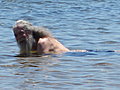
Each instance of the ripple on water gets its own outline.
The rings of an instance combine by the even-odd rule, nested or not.
[[[93,65],[95,66],[110,66],[114,64],[110,63],[106,63],[102,62],[104,63],[97,63]]]
[[[103,41],[105,42],[100,42],[100,44],[116,44],[120,42],[117,41]]]
[[[0,16],[0,79],[1,85],[0,83],[1,90],[9,90],[7,89],[14,90],[44,90],[48,89],[53,90],[53,89],[58,90],[58,89],[63,90],[69,89],[70,90],[120,90],[120,69],[119,71],[120,65],[119,66],[120,60],[119,61],[120,56],[120,52],[105,52],[100,49],[113,50],[113,48],[120,49],[119,41],[120,25],[119,17],[120,11],[120,0],[0,0],[0,10],[1,11]],[[66,46],[72,49],[90,49],[92,52],[72,52],[59,55],[48,55],[44,57],[14,57],[19,51],[12,32],[12,27],[17,19],[24,19],[29,21],[35,25],[45,26],[49,28],[58,39]]]

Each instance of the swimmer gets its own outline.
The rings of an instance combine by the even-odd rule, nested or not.
[[[35,54],[39,55],[46,54],[58,54],[66,52],[88,52],[90,51],[91,53],[91,50],[70,50],[64,46],[55,38],[53,36],[46,28],[42,27],[34,26],[30,23],[27,21],[23,20],[20,20],[16,21],[15,27],[14,25],[13,28],[14,35],[16,39],[18,45],[20,49],[20,55],[30,55]],[[120,52],[119,50],[114,51],[116,52]],[[92,51],[94,51],[93,49]]]
[[[18,20],[13,28],[14,35],[16,39],[18,45],[20,49],[20,54],[23,55],[38,54],[45,54],[52,53],[57,54],[70,51],[70,50],[62,45],[57,39],[52,36],[52,35],[46,28],[42,27],[34,26],[30,23],[28,21],[22,20]],[[81,51],[83,50],[78,50]]]

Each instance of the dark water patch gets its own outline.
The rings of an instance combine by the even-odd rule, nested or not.
[[[16,73],[13,75],[24,75],[24,73]]]
[[[103,44],[116,44],[120,42],[117,41],[106,41],[102,42],[99,43]]]
[[[64,54],[66,55],[64,56],[73,56],[78,57],[90,55],[97,55],[97,54],[90,52],[92,53],[88,52],[68,52]]]
[[[15,2],[17,0],[1,0],[2,3],[6,3]]]
[[[99,31],[99,33],[107,35],[105,34],[108,34],[113,33],[109,31]]]
[[[94,77],[94,75],[83,75],[85,76],[81,76],[81,78],[85,78]]]
[[[15,65],[11,64],[13,65],[0,65],[0,67],[9,68],[15,68],[21,66],[19,65]]]
[[[94,66],[110,66],[114,64],[111,63],[98,63],[94,64]]]
[[[107,28],[103,27],[98,27],[97,30],[109,30]]]
[[[32,65],[28,64],[30,65],[24,65],[23,68],[26,67],[40,67],[36,65]],[[22,64],[23,64],[23,63],[22,62]]]
[[[103,59],[97,58],[92,58],[94,59],[90,58],[92,59],[86,59],[89,61],[96,61],[94,62],[99,61],[103,61]]]
[[[99,2],[105,2],[107,0],[94,0],[92,1]]]

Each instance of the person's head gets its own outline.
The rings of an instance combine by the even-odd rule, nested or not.
[[[20,53],[23,54],[30,54],[31,49],[32,51],[33,44],[35,44],[35,41],[32,34],[32,30],[31,29],[33,28],[32,24],[26,21],[22,20],[18,20],[13,28],[14,34],[18,45],[20,49]]]
[[[33,26],[32,24],[27,21],[23,20],[18,20],[13,28],[14,34],[17,42],[20,49],[20,53],[23,54],[30,54],[30,51],[38,49],[37,48],[37,43],[40,37],[41,38],[48,37],[52,37],[52,36],[48,31],[48,30],[42,27]]]

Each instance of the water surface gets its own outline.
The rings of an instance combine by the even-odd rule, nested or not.
[[[120,86],[120,52],[103,52],[109,50],[120,50],[120,1],[118,0],[0,0],[0,59],[0,86],[1,90],[67,90],[65,89],[72,90],[119,90]],[[100,52],[74,52],[66,53],[59,55],[49,55],[42,57],[13,57],[19,53],[19,49],[15,40],[12,30],[12,26],[14,25],[15,21],[20,19],[27,20],[31,22],[35,25],[47,27],[59,41],[63,43],[67,47],[71,49],[79,49],[86,50],[84,49],[95,50],[100,50]]]

